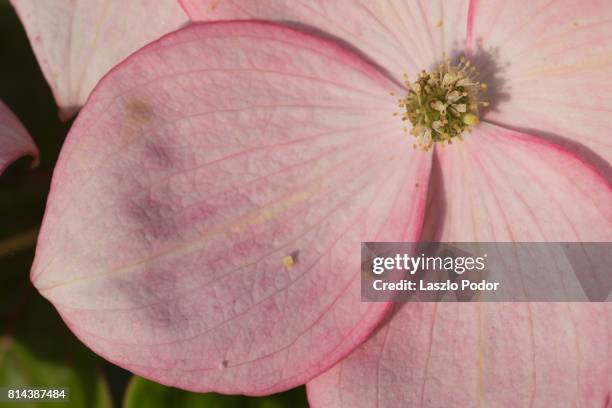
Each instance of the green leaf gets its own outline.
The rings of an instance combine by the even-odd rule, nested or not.
[[[188,392],[158,384],[140,377],[134,376],[129,384],[124,401],[124,408],[136,408],[145,407],[152,408],[163,407],[184,408],[199,407],[214,408],[218,407],[237,408],[245,406],[244,402],[247,398],[240,396],[228,396],[210,393],[206,394],[200,394]]]
[[[106,384],[100,373],[100,359],[82,345],[69,331],[51,305],[37,293],[28,280],[27,275],[33,254],[27,253],[1,259],[2,269],[0,276],[0,387],[30,388],[68,388],[70,401],[54,403],[26,402],[18,404],[20,408],[44,406],[46,408],[60,407],[64,408],[71,407],[103,408],[112,407],[111,398]]]
[[[169,407],[178,408],[296,408],[308,406],[306,399],[304,387],[297,388],[284,393],[278,394],[268,397],[249,397],[238,395],[224,395],[212,393],[199,394],[185,391],[155,383],[140,377],[134,376],[130,382],[124,401],[123,408],[164,408]]]

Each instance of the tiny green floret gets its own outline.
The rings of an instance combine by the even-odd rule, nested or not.
[[[408,93],[404,98],[399,100],[399,105],[403,112],[395,113],[405,121],[409,121],[412,125],[409,133],[416,137],[417,142],[414,146],[428,151],[436,142],[452,144],[453,139],[461,140],[464,133],[471,131],[472,127],[479,123],[479,107],[487,106],[487,102],[478,101],[479,92],[487,87],[486,84],[478,82],[476,70],[470,62],[462,57],[457,65],[451,64],[450,58],[445,56],[443,62],[435,69],[430,72],[424,70],[419,73],[418,78],[412,83],[405,74],[405,83]]]

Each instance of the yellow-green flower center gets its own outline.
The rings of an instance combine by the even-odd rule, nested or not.
[[[477,100],[479,92],[488,86],[477,81],[477,72],[471,63],[462,57],[457,65],[453,65],[447,56],[442,63],[430,72],[424,70],[420,72],[416,80],[412,83],[405,75],[405,84],[408,91],[407,95],[399,101],[399,105],[402,110],[398,115],[405,121],[409,121],[412,125],[409,131],[418,140],[414,146],[427,150],[437,142],[451,144],[454,138],[461,140],[463,134],[470,131],[479,121],[479,106],[486,106],[488,103]]]

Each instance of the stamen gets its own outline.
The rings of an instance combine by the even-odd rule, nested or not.
[[[407,74],[404,75],[405,85],[408,90],[407,96],[399,100],[399,107],[403,112],[395,115],[400,116],[403,121],[409,121],[413,125],[409,131],[418,140],[415,146],[427,151],[437,142],[451,144],[454,138],[461,140],[461,135],[470,131],[472,127],[479,123],[478,108],[489,104],[478,100],[478,95],[481,90],[487,89],[487,85],[476,80],[478,75],[475,68],[468,59],[461,57],[457,65],[452,65],[450,59],[445,56],[442,63],[432,72],[422,71],[418,74],[416,81],[410,82]]]

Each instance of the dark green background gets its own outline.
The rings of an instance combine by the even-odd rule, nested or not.
[[[21,159],[0,176],[0,387],[7,386],[70,387],[71,397],[70,403],[4,404],[19,407],[65,407],[69,406],[89,408],[104,407],[249,407],[274,408],[307,406],[304,386],[266,398],[250,398],[239,396],[221,396],[214,394],[194,394],[159,385],[133,376],[128,372],[101,359],[81,344],[66,327],[51,305],[38,294],[30,284],[28,276],[34,253],[36,232],[41,222],[53,168],[70,124],[59,121],[56,107],[49,88],[37,64],[22,26],[8,1],[0,0],[0,96],[26,126],[41,151],[40,167],[29,169],[30,158]]]

